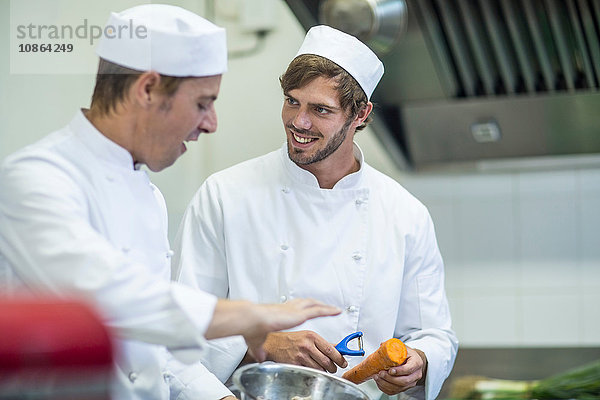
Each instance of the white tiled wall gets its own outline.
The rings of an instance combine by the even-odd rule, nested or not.
[[[463,346],[600,346],[600,168],[556,171],[449,175],[409,175],[397,179],[427,205],[435,222],[438,239],[446,264],[446,283],[456,331]]]

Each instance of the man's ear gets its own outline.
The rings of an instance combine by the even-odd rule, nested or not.
[[[365,106],[359,110],[356,116],[355,122],[359,122],[355,126],[360,126],[367,118],[371,112],[373,108],[373,104],[369,101]]]
[[[132,86],[130,93],[137,104],[144,108],[148,107],[157,101],[157,89],[159,86],[161,77],[156,71],[149,71],[141,74],[137,79]]]

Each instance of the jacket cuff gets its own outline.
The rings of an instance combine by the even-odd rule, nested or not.
[[[200,399],[211,400],[218,400],[224,397],[233,395],[229,389],[219,381],[217,377],[207,370],[201,363],[197,363],[190,365],[183,364],[174,359],[170,359],[168,365],[166,374],[169,378],[170,394],[170,400],[196,400]]]

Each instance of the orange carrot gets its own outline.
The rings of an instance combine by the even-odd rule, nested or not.
[[[400,365],[405,362],[407,355],[407,349],[403,342],[396,338],[392,338],[382,343],[378,349],[359,364],[344,373],[342,377],[354,383],[358,384],[366,381],[372,376],[383,370],[387,370],[392,367]]]

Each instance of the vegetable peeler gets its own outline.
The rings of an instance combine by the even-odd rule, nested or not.
[[[347,336],[338,343],[335,347],[342,355],[355,356],[364,356],[365,352],[363,349],[363,344],[362,340],[363,332],[359,331],[351,334]],[[347,347],[348,342],[358,337],[358,341],[359,349],[357,350],[352,350]]]

